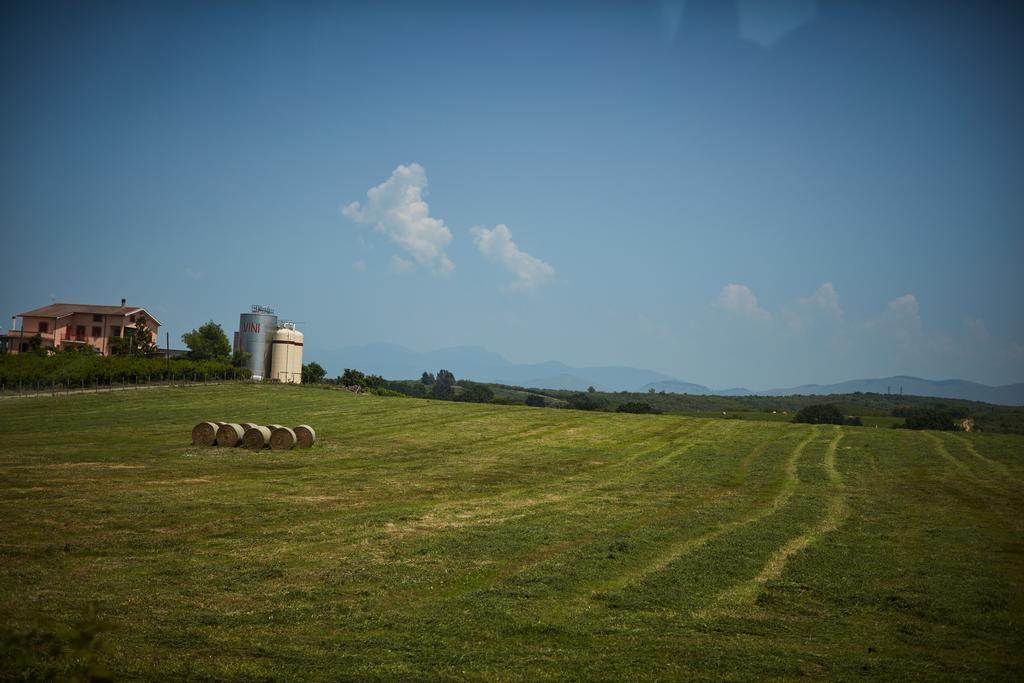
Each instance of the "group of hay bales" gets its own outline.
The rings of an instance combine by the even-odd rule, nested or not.
[[[207,421],[197,424],[192,430],[192,441],[194,445],[233,447],[243,446],[250,450],[257,451],[267,447],[273,450],[290,450],[294,448],[311,448],[316,441],[316,434],[313,428],[307,425],[301,425],[291,428],[276,424],[272,424],[264,426],[253,423],[232,423]]]

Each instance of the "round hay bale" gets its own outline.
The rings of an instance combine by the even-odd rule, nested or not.
[[[240,445],[244,432],[240,424],[228,423],[218,428],[216,437],[218,445],[228,447],[235,447]]]
[[[248,430],[249,429],[258,426],[256,423],[252,423],[244,422],[243,423],[239,423],[242,428],[243,428],[243,432]]]
[[[262,449],[268,446],[271,438],[271,432],[269,428],[257,425],[245,431],[242,440],[244,447],[250,450],[257,451]]]
[[[217,425],[212,422],[201,422],[192,429],[192,442],[194,445],[209,446],[215,445],[216,439]]]
[[[214,424],[218,427],[219,427],[224,425],[228,423],[221,421],[214,421]]]
[[[272,431],[280,428],[284,425],[276,424],[268,424],[267,427]]]
[[[297,440],[295,432],[291,429],[286,427],[280,427],[272,431],[270,439],[270,446],[272,450],[290,450],[295,447]]]
[[[294,430],[297,440],[297,446],[300,448],[310,448],[316,443],[316,435],[315,431],[311,426],[302,424],[294,428]]]

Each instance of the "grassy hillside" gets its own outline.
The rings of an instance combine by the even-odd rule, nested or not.
[[[704,413],[720,414],[723,410],[731,417],[741,417],[749,419],[788,419],[784,414],[791,416],[800,409],[814,404],[833,403],[846,415],[865,417],[865,424],[888,426],[894,423],[902,424],[902,418],[889,418],[894,410],[919,408],[960,409],[975,420],[977,428],[987,432],[1024,434],[1024,408],[1020,407],[995,405],[967,400],[893,394],[860,393],[828,395],[754,396],[732,397],[661,393],[596,392],[592,395],[613,411],[621,403],[636,401],[644,402],[666,413],[697,415]],[[551,390],[537,390],[541,393],[554,399],[566,399],[575,392]]]
[[[662,412],[680,415],[787,421],[800,409],[814,404],[833,403],[846,415],[861,417],[865,424],[882,426],[903,425],[903,417],[892,417],[893,413],[908,409],[957,409],[974,420],[976,429],[987,432],[1024,434],[1024,407],[1003,406],[965,400],[894,394],[859,393],[828,395],[754,396],[723,396],[668,393],[604,392],[587,393],[604,410],[614,412],[619,405],[632,402],[645,403]],[[486,384],[498,399],[508,402],[523,403],[529,394],[543,395],[550,407],[565,407],[570,397],[581,394],[574,391],[516,387],[497,384]],[[424,388],[418,380],[385,381],[389,389],[412,395],[423,395]]]
[[[108,670],[118,677],[215,679],[748,679],[752,677],[1015,679],[1021,670],[1024,615],[1024,438],[1012,435],[939,433],[460,404],[256,385],[166,389],[0,402],[0,598],[3,679]],[[311,452],[261,453],[191,447],[188,429],[201,418],[314,424],[323,439]]]

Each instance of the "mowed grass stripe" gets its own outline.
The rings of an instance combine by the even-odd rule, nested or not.
[[[836,450],[843,436],[837,427],[836,433],[826,450],[824,465],[832,489],[827,498],[825,510],[820,522],[808,531],[793,538],[772,554],[759,573],[751,579],[729,588],[714,598],[710,607],[702,610],[697,614],[703,617],[728,615],[735,616],[741,612],[748,616],[760,592],[766,583],[781,576],[790,558],[821,538],[825,534],[836,530],[846,517],[847,508],[843,492],[844,485],[836,466]]]
[[[553,556],[563,554],[594,539],[580,534],[568,521],[571,517],[592,526],[596,519],[604,524],[601,536],[613,536],[672,514],[681,514],[681,509],[665,510],[663,506],[641,511],[638,517],[635,511],[613,501],[618,496],[635,496],[636,483],[644,477],[657,476],[665,485],[668,474],[664,452],[677,457],[703,443],[714,443],[715,436],[699,442],[695,437],[708,431],[715,423],[704,423],[683,433],[674,420],[663,420],[670,443],[647,452],[657,457],[626,471],[621,467],[603,469],[601,479],[555,478],[556,485],[544,491],[531,488],[506,491],[497,496],[474,500],[472,505],[445,505],[429,507],[403,524],[387,524],[387,538],[375,537],[382,552],[391,558],[416,557],[429,561],[435,557],[458,557],[463,568],[449,572],[431,599],[445,599],[468,591],[483,590]],[[545,544],[537,547],[519,528],[544,529]],[[695,463],[680,460],[670,475],[675,479],[682,472],[697,472]],[[480,550],[502,546],[502,559],[496,562],[486,556],[474,557]],[[675,442],[685,437],[688,443],[680,445]],[[517,532],[509,533],[508,527],[515,525]],[[668,503],[674,506],[675,494]],[[630,415],[630,422],[638,420]]]
[[[1012,473],[1006,465],[1000,462],[987,457],[980,453],[970,439],[962,435],[954,435],[952,434],[945,438],[952,439],[976,459],[1001,476],[1008,479],[1013,480],[1015,484],[1020,484],[1020,479]]]
[[[479,525],[490,525],[511,519],[508,515],[514,513],[519,516],[529,510],[550,505],[570,505],[598,495],[611,482],[640,477],[644,471],[665,463],[660,459],[655,463],[633,465],[646,453],[680,454],[674,445],[677,440],[687,437],[690,441],[683,451],[691,447],[700,434],[713,428],[713,422],[690,420],[683,418],[680,425],[674,421],[667,423],[673,428],[666,438],[667,443],[647,448],[637,448],[634,453],[621,457],[613,457],[591,463],[583,469],[562,475],[547,474],[539,485],[510,476],[494,494],[462,496],[456,501],[442,499],[437,501],[425,500],[421,504],[405,508],[402,515],[408,519],[388,522],[387,530],[397,537],[462,530]],[[553,449],[564,450],[569,444],[568,440],[557,440],[546,443],[534,443],[525,438],[518,444],[519,452],[530,454],[536,452],[540,457],[549,456]],[[487,448],[473,450],[474,461],[496,464],[507,461],[507,455],[493,448],[493,443]],[[624,436],[624,445],[628,448],[630,439],[638,436],[635,432]],[[652,433],[644,431],[640,433],[645,443],[651,439]],[[558,432],[545,432],[544,437],[549,438]],[[620,472],[628,468],[629,472],[624,475]],[[454,466],[462,466],[454,459]],[[583,428],[577,424],[572,429]]]
[[[1019,506],[1022,490],[1016,481],[1008,480],[997,475],[988,467],[983,471],[976,471],[963,459],[954,457],[947,446],[947,442],[938,433],[927,431],[921,433],[928,441],[933,452],[939,455],[941,459],[955,469],[947,474],[947,480],[970,496],[980,496],[985,498],[987,507],[994,512],[1008,517],[1016,522],[1020,528],[1024,531],[1024,522],[1021,518]]]
[[[541,552],[535,561],[518,564],[514,572],[500,571],[501,584],[492,586],[496,594],[531,592],[524,586],[531,586],[543,592],[551,589],[552,581],[538,582],[538,578],[557,572],[559,590],[565,595],[591,596],[595,587],[589,577],[592,571],[615,571],[643,556],[646,548],[658,549],[686,530],[684,523],[698,511],[704,516],[718,509],[718,504],[735,494],[735,486],[724,477],[731,460],[719,459],[724,466],[719,470],[709,470],[706,460],[679,461],[677,469],[663,469],[663,458],[658,458],[659,467],[641,471],[642,479],[635,472],[614,482],[618,490],[612,496],[590,501],[595,504],[582,509],[560,508],[556,515],[582,515],[592,528],[597,521],[600,532],[577,537],[575,541],[561,542],[555,552]],[[631,502],[645,486],[659,484],[662,489],[678,481],[678,489],[642,506]],[[692,444],[685,450],[697,450],[700,444]],[[618,559],[616,563],[608,563],[607,559]]]
[[[803,450],[814,437],[812,432],[798,443],[787,459],[778,493],[767,505],[758,506],[752,511],[744,511],[741,518],[714,522],[711,530],[696,536],[692,535],[693,529],[682,528],[684,535],[668,543],[660,553],[643,564],[590,586],[591,593],[600,600],[611,594],[615,594],[641,583],[650,575],[663,571],[682,556],[699,548],[708,542],[738,527],[758,521],[784,505],[792,493],[795,483],[795,462]],[[745,473],[754,459],[762,454],[775,437],[767,436],[769,440],[757,445],[741,460],[740,469]],[[707,503],[709,499],[701,499],[689,512]],[[734,492],[730,490],[721,492],[715,499]]]
[[[806,491],[802,481],[810,464],[824,456],[826,442],[819,439],[819,427],[802,428],[802,440],[783,457],[776,456],[775,461],[781,468],[783,475],[773,496],[742,516],[722,519],[707,531],[709,538],[703,539],[659,570],[644,577],[642,581],[627,586],[626,590],[608,595],[608,604],[618,608],[641,609],[681,614],[694,613],[706,607],[714,597],[739,582],[757,573],[769,556],[792,536],[792,530],[809,527],[811,514],[817,503],[814,491]]]
[[[701,464],[677,458],[677,467],[667,471],[665,454],[678,456],[701,445],[711,446],[719,441],[717,434],[699,442],[694,437],[717,423],[706,423],[681,435],[675,419],[664,418],[658,422],[671,429],[667,432],[672,443],[649,452],[647,465],[598,482],[575,486],[563,496],[546,499],[511,497],[509,502],[516,510],[481,508],[480,514],[464,509],[456,516],[437,516],[431,513],[411,520],[411,528],[395,528],[398,534],[377,540],[382,552],[395,561],[410,557],[422,559],[425,567],[440,557],[458,557],[461,568],[450,571],[427,600],[444,600],[472,591],[486,590],[506,580],[519,581],[516,576],[548,560],[597,543],[604,546],[640,527],[648,527],[671,518],[677,519],[702,500],[719,496],[727,491],[698,498],[682,489],[665,498],[664,504],[636,510],[627,499],[635,499],[645,477],[664,485],[676,479],[687,486],[700,481]],[[479,548],[502,547],[502,559],[496,562],[486,556],[478,556]],[[410,577],[412,583],[397,606],[408,607],[420,579]],[[532,533],[521,533],[524,528],[542,530],[545,543],[540,546],[531,543]],[[597,536],[578,533],[597,522],[602,530]],[[629,415],[625,421],[644,424],[644,419]],[[673,444],[682,436],[688,440],[684,445]]]
[[[690,597],[705,590],[717,590],[703,585],[713,580],[706,571],[691,572],[691,568],[706,562],[703,552],[712,547],[715,553],[727,544],[722,542],[732,533],[785,507],[787,500],[793,495],[795,471],[792,465],[814,438],[814,432],[801,427],[790,433],[800,441],[759,461],[757,485],[741,496],[727,495],[709,505],[699,505],[688,515],[676,521],[675,525],[647,530],[648,543],[627,543],[623,553],[612,553],[603,567],[591,567],[589,574],[593,579],[579,581],[579,588],[585,598],[616,609],[676,610],[679,599],[671,596],[681,589]],[[720,462],[718,476],[728,482],[737,462],[744,456],[741,451],[736,459]],[[586,564],[581,575],[588,574]],[[573,574],[573,568],[565,568],[568,573]],[[785,446],[785,442],[777,441],[776,445]],[[687,582],[696,575],[695,582]]]

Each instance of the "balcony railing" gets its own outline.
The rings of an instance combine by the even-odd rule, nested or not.
[[[43,341],[48,340],[53,341],[54,337],[54,332],[43,332],[19,330],[10,330],[7,336],[11,338],[30,339],[38,334]]]

